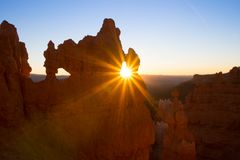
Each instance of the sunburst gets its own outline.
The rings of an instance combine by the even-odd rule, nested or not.
[[[132,74],[132,73],[131,69],[127,67],[126,62],[123,62],[122,65],[120,72],[120,76],[125,79],[127,78],[131,78]]]

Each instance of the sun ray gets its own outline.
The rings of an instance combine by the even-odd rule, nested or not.
[[[134,91],[133,84],[133,80],[131,79],[128,84],[130,92],[131,99],[132,98],[135,102],[136,98],[135,96],[136,94]]]
[[[113,84],[114,83],[119,81],[120,79],[120,77],[119,76],[115,76],[115,77],[101,84],[94,87],[89,91],[89,90],[85,92],[87,93],[83,93],[84,97],[82,98],[85,98],[93,96],[93,95],[98,93],[100,92],[105,88]]]
[[[138,83],[140,82],[144,82],[143,81],[139,75],[137,76],[133,76],[132,83],[133,81],[133,83],[145,98],[149,104],[154,105],[154,101],[150,94],[147,92],[146,88],[142,87],[144,86]]]

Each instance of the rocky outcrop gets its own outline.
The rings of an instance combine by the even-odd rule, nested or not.
[[[120,35],[120,30],[115,27],[114,21],[109,19],[105,19],[102,27],[99,33],[95,36],[87,36],[77,44],[71,39],[64,41],[64,43],[59,45],[56,50],[52,41],[49,42],[47,50],[43,53],[46,59],[44,65],[46,68],[47,77],[54,77],[55,73],[57,73],[57,68],[63,68],[73,76],[84,76],[93,74],[101,72],[117,72],[117,69],[121,68],[122,63],[124,60],[124,55],[119,37]]]
[[[161,123],[157,122],[155,125],[156,133],[156,141],[153,148],[153,158],[151,159],[157,160],[155,159],[168,160],[195,160],[196,158],[195,140],[191,132],[189,131],[188,126],[188,121],[185,113],[183,104],[178,99],[179,94],[176,90],[172,92],[172,99],[170,100],[160,100],[159,103],[159,107],[158,105],[159,110],[158,112],[161,116],[162,117],[162,121]]]
[[[192,81],[194,85],[193,89],[191,90],[186,99],[186,112],[188,116],[189,120],[189,124],[195,138],[196,138],[197,154],[198,159],[210,160],[217,159],[215,160],[224,159],[239,159],[240,157],[239,151],[240,145],[240,141],[238,137],[240,136],[240,70],[238,67],[234,67],[229,73],[223,74],[221,72],[213,75],[195,75]]]
[[[12,25],[7,22],[8,21],[3,21],[0,26],[0,124],[6,126],[16,125],[24,116],[24,105],[23,103],[21,79],[28,77],[30,72],[31,72],[31,68],[28,63],[28,55],[24,43],[19,41],[16,28]]]
[[[1,73],[0,78],[0,84],[4,91],[0,93],[0,97],[8,102],[0,101],[1,109],[4,110],[10,109],[15,112],[13,116],[6,112],[0,112],[6,114],[0,116],[3,119],[5,115],[10,116],[16,121],[16,115],[27,120],[21,127],[22,131],[18,134],[16,142],[20,141],[17,145],[13,145],[20,155],[21,159],[38,159],[35,157],[42,157],[39,159],[107,159],[111,160],[118,159],[124,160],[133,159],[148,159],[151,146],[154,142],[154,128],[150,113],[145,105],[148,100],[146,97],[147,91],[143,81],[137,72],[140,62],[138,56],[134,50],[130,48],[126,55],[124,54],[119,37],[121,32],[115,25],[114,21],[110,19],[105,19],[101,29],[96,36],[87,36],[82,40],[77,43],[70,39],[65,41],[56,48],[52,41],[48,42],[48,47],[44,53],[46,73],[47,75],[45,80],[35,83],[27,77],[31,69],[27,62],[28,57],[24,43],[19,42],[15,27],[6,22],[2,22],[0,36],[1,47],[0,54],[1,58],[0,69]],[[119,72],[124,59],[134,71],[132,79],[124,79],[120,77]],[[60,67],[70,73],[70,78],[63,80],[58,80],[55,75]],[[58,151],[49,151],[48,148],[58,149],[59,143],[62,148]],[[65,153],[72,153],[67,158]],[[36,148],[33,150],[28,150],[33,147]]]
[[[140,60],[138,56],[134,50],[135,49],[129,48],[128,52],[125,58],[127,65],[127,66],[131,68],[133,72],[137,72],[140,65]]]

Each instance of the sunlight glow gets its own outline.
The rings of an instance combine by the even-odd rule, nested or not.
[[[128,68],[125,61],[124,63],[123,61],[122,66],[120,72],[121,77],[124,78],[130,78],[132,74],[132,73],[131,69]]]

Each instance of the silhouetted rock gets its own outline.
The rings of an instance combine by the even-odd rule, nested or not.
[[[0,26],[0,124],[2,125],[9,126],[16,125],[20,120],[24,118],[23,100],[21,88],[21,78],[25,78],[29,76],[31,69],[27,61],[28,59],[28,55],[24,43],[19,41],[18,35],[15,27],[7,22],[8,21],[3,21]]]
[[[234,67],[229,73],[223,74],[221,72],[213,75],[202,75],[194,76],[192,82],[194,85],[193,89],[191,89],[186,99],[186,112],[189,118],[189,124],[190,128],[194,134],[195,139],[196,137],[197,155],[198,159],[217,159],[215,160],[224,159],[240,159],[240,139],[236,137],[240,137],[240,71],[239,67]]]
[[[63,68],[73,76],[83,76],[90,75],[101,72],[116,72],[116,68],[121,68],[121,65],[124,59],[124,55],[122,49],[119,37],[120,33],[119,29],[115,27],[114,21],[110,19],[105,19],[102,27],[99,33],[95,36],[87,36],[77,44],[70,39],[59,45],[57,49],[54,48],[54,44],[50,41],[47,50],[43,53],[46,59],[45,64],[46,69],[47,77],[54,77],[55,73],[57,73],[57,68]]]
[[[134,72],[137,72],[140,65],[140,60],[138,56],[134,50],[135,49],[130,48],[129,47],[128,52],[125,58],[126,59],[126,63],[128,67],[132,68],[133,73]]]
[[[21,126],[23,131],[18,132],[17,140],[18,144],[10,147],[11,152],[18,154],[19,159],[38,159],[35,157],[42,157],[39,159],[112,159],[148,159],[151,146],[154,142],[154,131],[153,124],[150,113],[145,105],[147,98],[145,97],[147,93],[146,87],[140,76],[136,73],[134,75],[134,81],[126,80],[120,77],[119,73],[122,63],[126,57],[132,57],[138,60],[134,67],[136,72],[140,63],[140,61],[134,50],[130,49],[127,55],[124,54],[119,37],[121,32],[115,25],[113,19],[105,19],[101,29],[96,36],[87,36],[77,43],[70,39],[65,41],[56,48],[53,42],[49,41],[48,46],[44,53],[45,61],[44,65],[46,69],[46,79],[36,83],[32,82],[28,76],[31,69],[27,62],[28,57],[24,43],[19,42],[16,28],[4,21],[1,26],[0,35],[0,85],[1,89],[0,96],[1,112],[0,119],[11,118],[18,121],[19,117],[27,119],[26,124]],[[70,77],[63,80],[56,79],[56,74],[59,68],[63,68],[70,73]],[[62,143],[60,151],[52,151],[58,148],[58,143]],[[27,149],[32,147],[33,144],[37,153]],[[48,150],[50,144],[54,146],[52,150]],[[129,64],[133,63],[126,58]],[[15,159],[5,157],[3,159]],[[70,154],[67,158],[66,152]],[[43,140],[39,140],[43,135]],[[2,142],[0,138],[0,147]],[[52,138],[48,138],[51,134]]]

